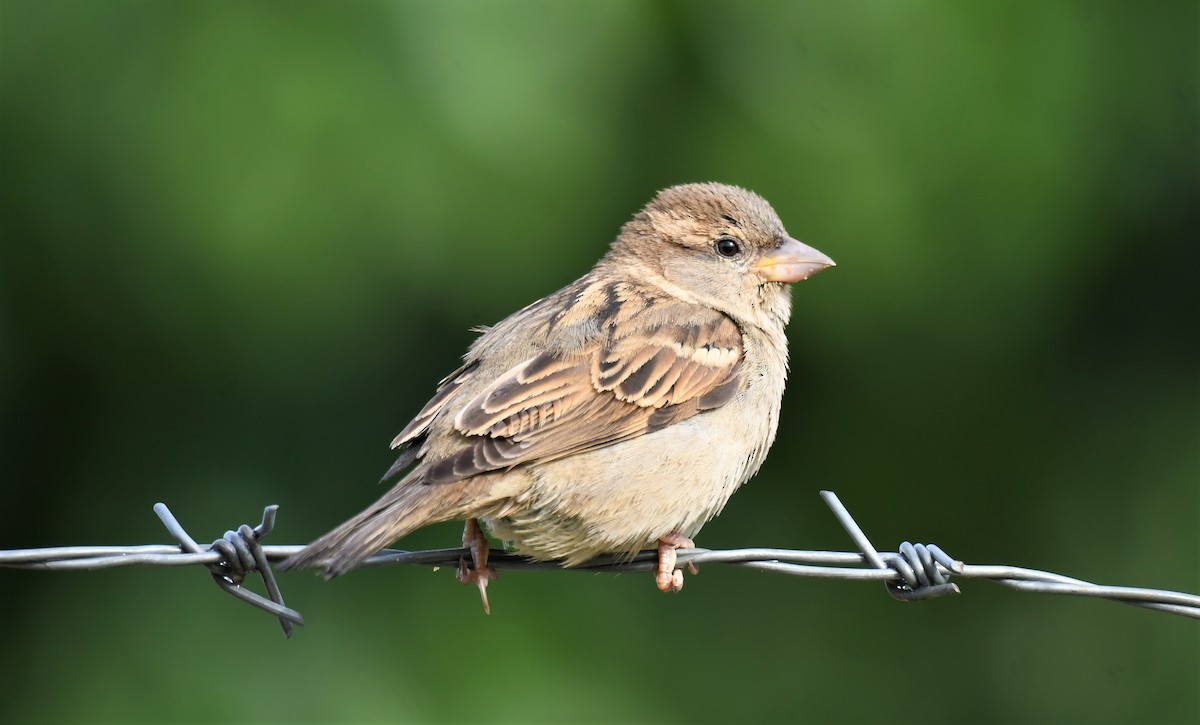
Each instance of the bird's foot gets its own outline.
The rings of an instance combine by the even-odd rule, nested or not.
[[[488,582],[497,578],[497,571],[487,564],[490,549],[490,545],[479,525],[477,519],[472,518],[466,521],[463,536],[463,546],[471,551],[472,561],[469,566],[464,556],[458,561],[457,578],[462,584],[474,584],[478,587],[485,613],[490,614],[490,607],[486,590]]]
[[[656,585],[662,592],[680,592],[683,586],[683,573],[681,569],[676,568],[676,548],[694,548],[695,544],[691,539],[677,532],[673,532],[660,538],[658,549],[658,562],[655,573]],[[688,567],[692,574],[698,574],[698,568],[693,564],[689,562]]]

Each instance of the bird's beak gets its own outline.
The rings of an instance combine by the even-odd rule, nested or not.
[[[762,280],[771,282],[792,283],[804,280],[828,267],[836,266],[832,259],[818,250],[789,237],[780,247],[762,256],[751,268]]]

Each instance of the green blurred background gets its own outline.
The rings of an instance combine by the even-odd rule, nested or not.
[[[773,202],[792,234],[834,256],[840,266],[796,288],[791,377],[779,438],[762,472],[698,538],[703,547],[850,548],[816,491],[834,488],[879,547],[932,540],[967,562],[1022,564],[1109,583],[1200,591],[1200,297],[1197,6],[1195,2],[641,2],[347,3],[5,2],[0,3],[0,435],[0,547],[168,542],[150,507],[162,499],[202,542],[281,504],[274,543],[305,543],[374,499],[391,441],[470,343],[469,326],[492,322],[583,274],[627,218],[663,185],[711,179],[752,187]],[[1200,719],[1200,629],[1197,622],[1105,602],[1014,593],[984,581],[963,581],[964,597],[905,606],[891,601],[878,584],[815,581],[709,566],[678,597],[658,594],[649,576],[511,571],[492,587],[493,616],[445,570],[377,569],[326,582],[305,572],[280,576],[285,596],[309,621],[290,642],[269,617],[218,592],[203,570],[152,568],[76,573],[0,571],[0,721],[401,721],[1194,722]],[[454,546],[460,529],[451,523],[410,536],[411,548]]]

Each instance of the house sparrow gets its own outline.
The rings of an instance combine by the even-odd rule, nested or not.
[[[584,277],[484,330],[465,355],[463,365],[444,379],[431,400],[391,443],[402,452],[383,480],[408,472],[373,505],[285,561],[281,569],[321,565],[327,577],[337,576],[416,528],[445,520],[466,519],[464,545],[472,551],[472,564],[460,563],[459,580],[477,584],[487,610],[486,584],[495,574],[487,565],[488,545],[478,521],[523,556],[576,566],[604,553],[628,555],[657,546],[656,584],[662,591],[679,591],[683,584],[674,549],[694,546],[690,538],[721,510],[734,491],[757,471],[775,437],[787,369],[786,325],[791,309],[790,285],[835,264],[828,256],[789,237],[773,208],[755,193],[733,186],[705,182],[665,188],[623,228],[606,255]]]

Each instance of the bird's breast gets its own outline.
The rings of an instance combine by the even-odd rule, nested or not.
[[[565,559],[570,564],[580,564],[602,553],[631,554],[654,545],[660,537],[675,531],[693,537],[707,521],[719,513],[735,490],[757,471],[775,437],[786,368],[786,347],[782,354],[765,340],[747,336],[743,387],[729,403],[662,429],[597,450],[541,464],[530,469],[531,485],[490,522],[495,535],[511,543],[515,551],[541,559]]]

